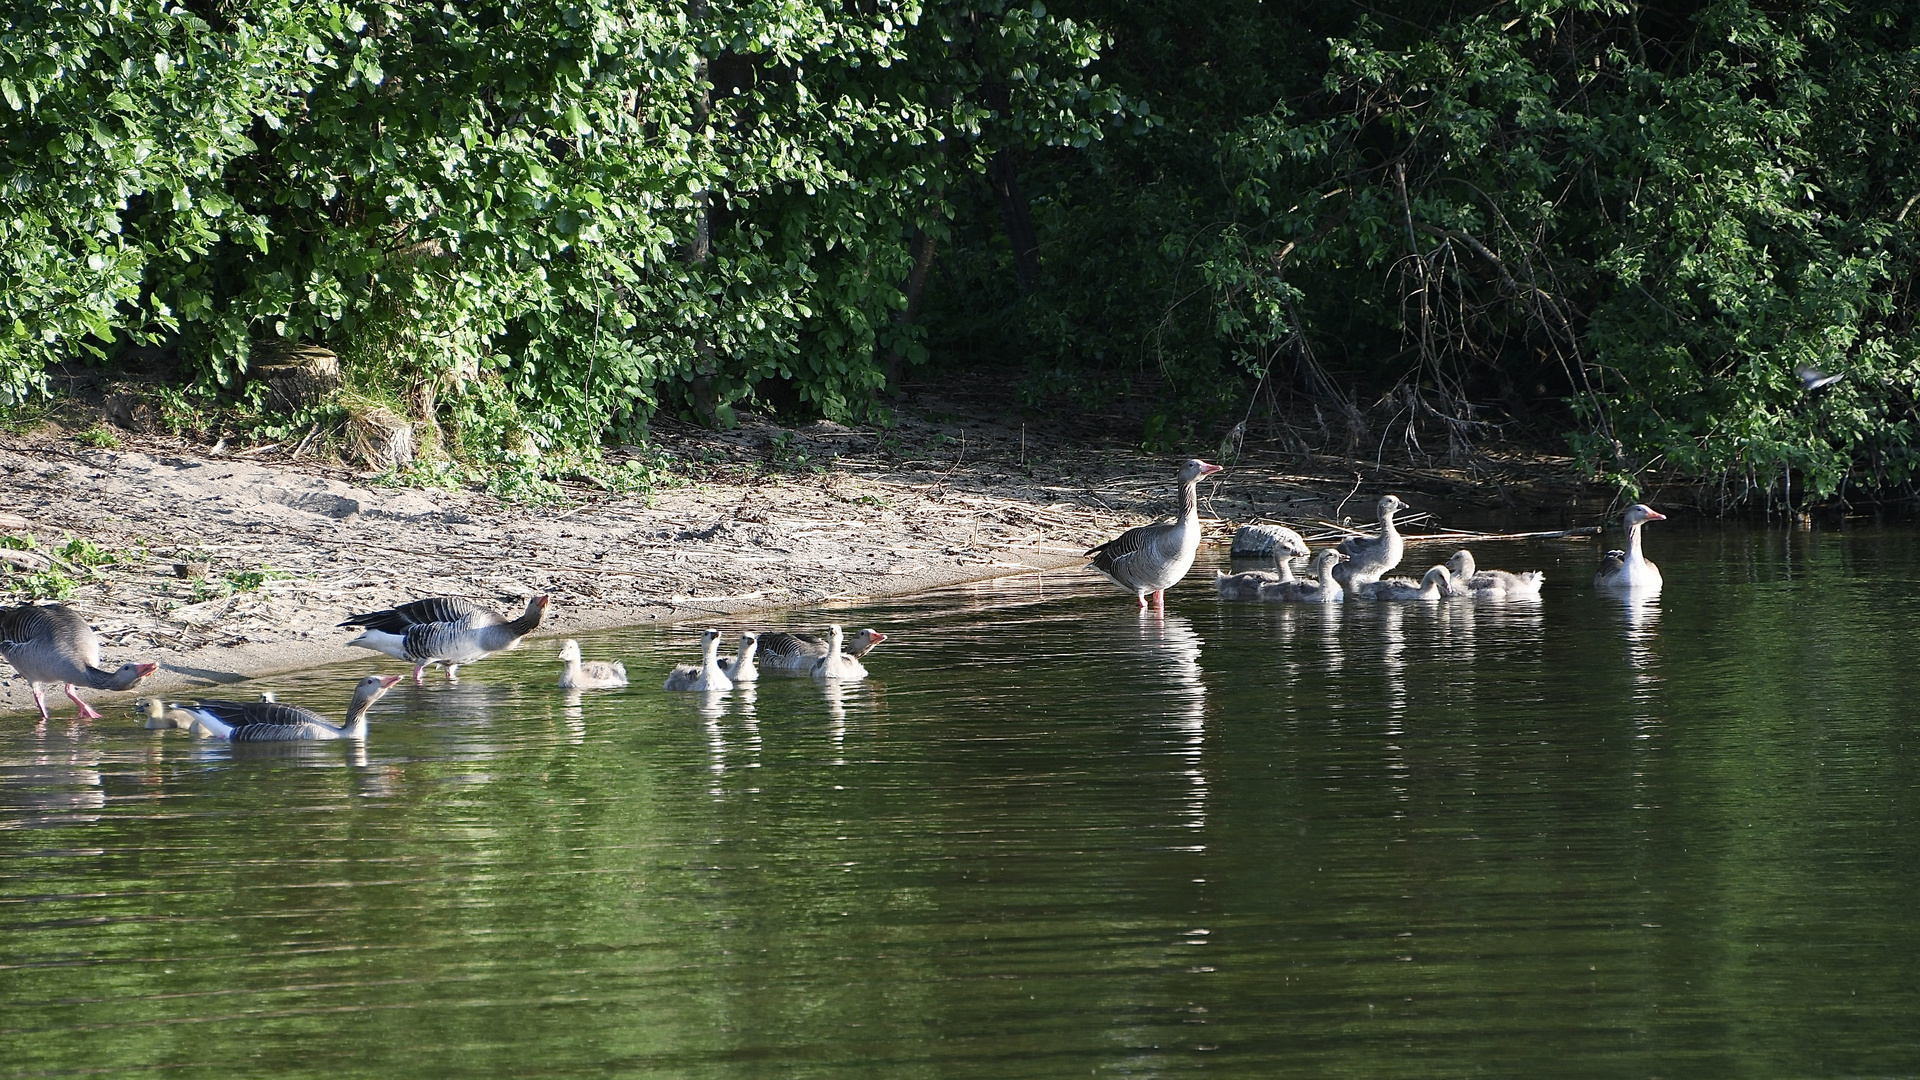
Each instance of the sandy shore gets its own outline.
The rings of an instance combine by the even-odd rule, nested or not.
[[[19,603],[28,572],[42,562],[77,585],[68,601],[101,632],[107,664],[155,660],[163,667],[138,690],[170,694],[353,658],[387,671],[398,663],[344,645],[352,634],[335,626],[346,615],[429,595],[463,596],[516,613],[531,594],[554,597],[541,638],[612,626],[698,618],[750,625],[749,611],[912,593],[949,584],[1081,564],[1086,547],[1171,510],[1176,459],[1084,447],[1042,454],[1025,429],[951,415],[872,432],[822,423],[791,431],[756,420],[733,432],[661,431],[651,455],[665,455],[678,481],[641,495],[617,496],[582,483],[555,504],[509,503],[480,492],[383,486],[378,477],[262,453],[218,453],[174,439],[129,437],[122,449],[89,449],[55,429],[0,440],[0,533],[34,543],[4,582]],[[1373,494],[1417,479],[1398,469],[1342,484],[1351,462],[1322,463],[1318,472],[1276,460],[1244,463],[1202,490],[1210,541],[1222,542],[1237,522],[1367,517]],[[1459,497],[1489,490],[1477,477],[1431,470],[1419,483]],[[7,668],[0,684],[0,712],[32,708],[28,687]],[[73,537],[88,540],[113,560],[89,569],[59,554]]]

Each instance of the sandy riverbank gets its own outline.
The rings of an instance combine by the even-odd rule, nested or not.
[[[395,662],[344,646],[352,635],[335,625],[347,615],[426,595],[460,595],[516,612],[530,594],[555,598],[540,639],[611,626],[697,618],[744,626],[753,610],[908,594],[964,581],[1077,565],[1088,546],[1169,510],[1177,461],[1089,446],[1043,451],[1026,429],[949,413],[936,420],[907,418],[888,431],[853,430],[823,423],[789,431],[756,419],[729,433],[663,429],[655,442],[686,480],[642,495],[618,496],[581,484],[557,504],[508,503],[482,493],[384,486],[373,476],[267,454],[211,452],[176,439],[130,437],[120,450],[89,449],[55,428],[0,440],[0,534],[33,538],[37,551],[56,553],[69,537],[88,539],[115,559],[89,571],[53,566],[79,584],[69,600],[101,633],[109,666],[131,658],[163,665],[140,691],[177,692],[355,658],[378,670],[399,669]],[[1217,543],[1239,522],[1367,517],[1373,495],[1392,487],[1440,498],[1482,498],[1506,489],[1465,471],[1381,469],[1254,454],[1203,490],[1203,514]],[[0,685],[0,712],[32,708],[26,685],[7,669]],[[204,563],[206,578],[178,578],[175,563]],[[22,599],[20,568],[4,582]]]

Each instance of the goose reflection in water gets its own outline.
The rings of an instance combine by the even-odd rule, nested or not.
[[[40,828],[92,823],[101,819],[99,813],[107,804],[99,757],[83,753],[63,761],[51,755],[36,755],[35,760],[15,765],[0,766],[0,807],[4,807],[4,816],[0,816],[0,828]]]
[[[1180,764],[1175,773],[1183,780],[1185,792],[1179,814],[1183,826],[1194,830],[1206,826],[1209,791],[1208,778],[1204,768],[1206,691],[1201,664],[1202,640],[1187,617],[1150,612],[1135,619],[1137,633],[1132,650],[1140,660],[1136,668],[1149,672],[1159,687],[1157,698],[1166,702],[1157,719],[1173,738],[1171,753]],[[1204,844],[1186,850],[1204,851]]]

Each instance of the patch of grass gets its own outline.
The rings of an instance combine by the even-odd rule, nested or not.
[[[30,600],[39,599],[64,600],[70,598],[77,588],[77,583],[56,568],[20,575],[16,588]]]
[[[73,436],[77,442],[90,447],[102,449],[119,449],[122,445],[122,441],[117,433],[105,424],[98,424]]]
[[[19,536],[4,534],[0,534],[0,548],[15,550],[30,551],[37,549],[37,543],[31,535]]]
[[[76,567],[87,568],[113,564],[121,561],[119,556],[87,539],[70,537],[58,551],[61,558]]]
[[[287,579],[291,575],[264,565],[256,569],[228,571],[224,576],[224,582],[233,592],[244,593],[256,591],[269,581]]]

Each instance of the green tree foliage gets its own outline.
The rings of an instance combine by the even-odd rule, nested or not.
[[[205,384],[238,388],[263,341],[329,343],[392,382],[476,456],[521,455],[628,434],[664,403],[725,423],[731,403],[778,379],[825,415],[857,415],[882,380],[881,350],[924,356],[915,327],[892,316],[905,307],[913,237],[945,233],[947,191],[1004,143],[1085,145],[1138,109],[1085,74],[1101,40],[1092,28],[1000,2],[928,10],[912,0],[830,7],[783,0],[670,4],[600,0],[493,3],[191,3],[60,0],[16,20],[0,39],[7,163],[0,383],[14,399],[36,390],[47,362],[164,344]]]
[[[770,398],[836,418],[862,417],[901,364],[1027,362],[1036,393],[1156,395],[1147,442],[1209,441],[1255,406],[1280,429],[1314,412],[1336,442],[1462,448],[1520,424],[1567,435],[1587,464],[1630,486],[1650,468],[1818,493],[1912,479],[1919,362],[1912,330],[1920,28],[1898,0],[1712,1],[1651,9],[1621,0],[1414,0],[1376,7],[1164,0],[802,3],[798,0],[528,0],[504,3],[58,0],[24,7],[1,32],[0,398],[38,393],[48,363],[172,354],[199,385],[243,394],[258,349],[282,341],[331,345],[475,460],[524,459],[632,436],[660,408],[725,425],[736,403]],[[1809,394],[1800,368],[1845,376]]]
[[[1803,490],[1903,482],[1912,475],[1917,360],[1913,329],[1915,159],[1920,30],[1898,3],[1773,5],[1727,0],[1657,10],[1615,0],[1528,0],[1491,6],[1408,2],[1381,7],[1137,1],[1082,6],[1113,35],[1101,72],[1149,101],[1165,121],[1138,140],[1110,141],[1084,155],[1036,154],[1026,178],[1044,197],[1046,283],[1040,296],[1015,297],[989,238],[974,241],[963,303],[943,312],[943,331],[979,350],[1013,347],[990,313],[1012,307],[1024,315],[1013,331],[1041,386],[1113,393],[1115,371],[1149,375],[1167,404],[1147,436],[1194,438],[1240,418],[1257,386],[1293,417],[1309,405],[1368,448],[1441,430],[1455,448],[1493,433],[1486,421],[1513,417],[1567,432],[1588,464],[1630,485],[1649,467],[1769,486],[1796,475]],[[1840,383],[1810,396],[1795,372],[1803,366],[1846,375]]]

